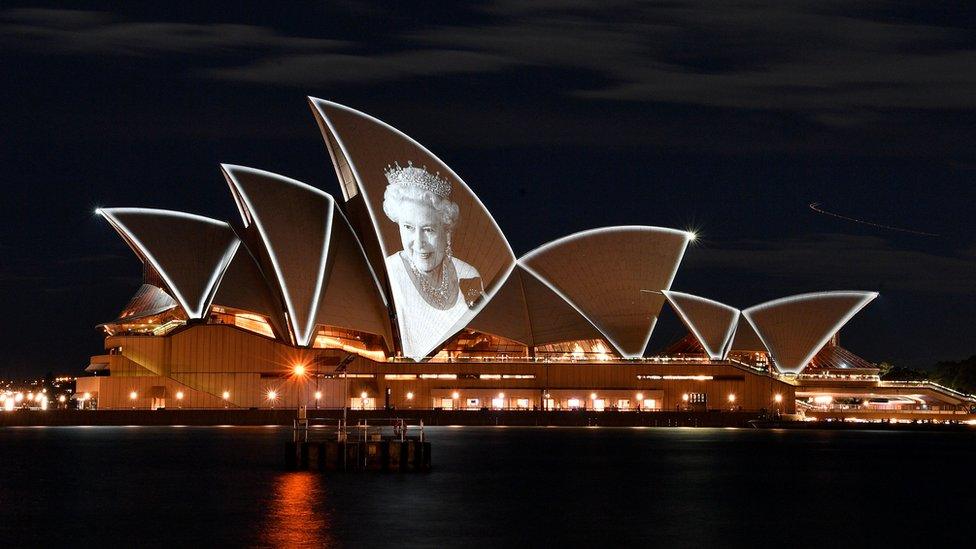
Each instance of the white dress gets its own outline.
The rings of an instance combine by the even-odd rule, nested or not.
[[[419,360],[429,355],[432,350],[450,336],[453,329],[466,313],[474,312],[468,307],[459,287],[457,299],[451,308],[444,310],[434,308],[426,302],[412,281],[399,252],[386,257],[386,265],[398,319],[400,334],[404,356]],[[456,258],[451,257],[459,279],[478,278],[480,274],[474,267]]]

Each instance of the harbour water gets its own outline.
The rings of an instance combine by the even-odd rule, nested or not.
[[[737,429],[440,427],[426,429],[433,446],[433,471],[427,474],[326,474],[284,471],[281,444],[292,435],[285,427],[39,427],[0,429],[0,545],[7,546],[261,546],[429,547],[590,546],[847,546],[972,544],[971,516],[976,502],[976,429],[970,432],[790,431]]]

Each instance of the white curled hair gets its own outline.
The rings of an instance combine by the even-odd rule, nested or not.
[[[383,209],[388,218],[395,223],[399,223],[401,208],[404,202],[409,200],[431,205],[439,215],[447,231],[452,232],[459,218],[459,206],[448,198],[441,197],[428,190],[412,185],[391,184],[386,187],[384,194]]]

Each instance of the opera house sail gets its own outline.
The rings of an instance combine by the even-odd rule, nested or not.
[[[878,294],[858,291],[802,294],[742,309],[672,288],[693,233],[648,225],[596,228],[561,237],[517,258],[503,232],[474,191],[491,183],[472,178],[473,188],[431,151],[392,126],[345,106],[314,98],[309,100],[339,185],[335,194],[285,176],[238,165],[219,166],[240,219],[217,220],[193,214],[145,208],[105,208],[98,211],[143,263],[143,282],[115,320],[104,323],[105,353],[92,357],[88,370],[96,375],[79,379],[79,390],[89,408],[204,408],[319,407],[588,410],[774,409],[791,414],[808,366],[819,372],[850,353],[837,345],[835,334]],[[672,312],[687,328],[690,335],[658,354],[647,348],[660,316]],[[847,357],[870,377],[873,364]]]

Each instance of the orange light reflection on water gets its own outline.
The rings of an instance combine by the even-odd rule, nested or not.
[[[329,531],[330,522],[324,503],[324,494],[321,475],[308,472],[292,472],[280,475],[276,481],[274,491],[261,532],[262,544],[274,547],[325,547],[334,546],[335,542]]]

